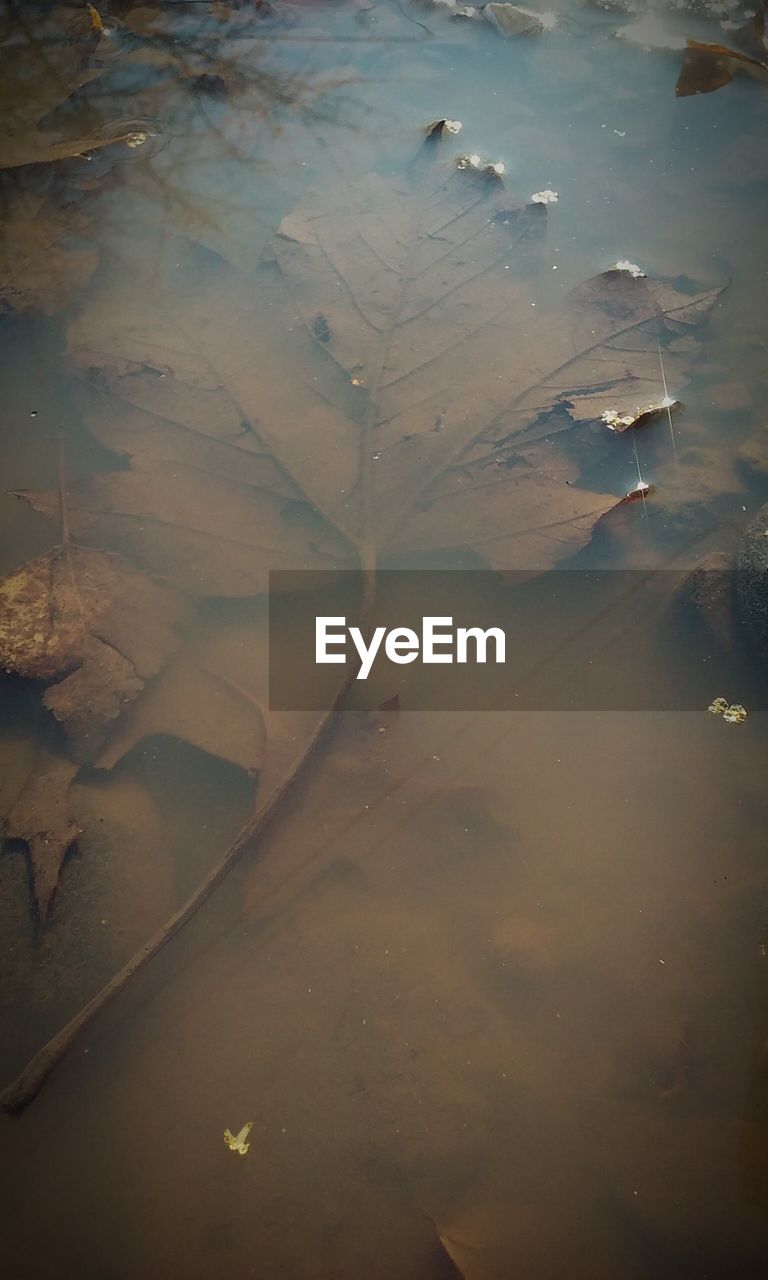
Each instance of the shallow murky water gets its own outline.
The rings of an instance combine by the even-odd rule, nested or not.
[[[362,216],[399,228],[387,185],[424,181],[423,126],[443,117],[463,122],[434,162],[451,168],[460,151],[503,163],[510,210],[546,188],[558,191],[519,277],[546,346],[573,289],[625,258],[687,298],[724,285],[701,332],[665,350],[677,412],[614,437],[598,421],[580,437],[576,490],[623,497],[642,477],[654,492],[611,513],[546,560],[576,568],[687,568],[717,550],[727,565],[765,496],[765,318],[766,84],[741,72],[716,92],[676,98],[681,36],[732,43],[713,6],[634,6],[632,15],[569,1],[553,31],[506,41],[484,20],[453,20],[446,11],[377,0],[340,5],[116,4],[95,17],[78,6],[4,7],[12,144],[0,145],[7,236],[2,254],[2,566],[7,574],[58,544],[61,483],[73,542],[106,547],[195,598],[182,639],[97,749],[84,751],[66,803],[80,836],[64,862],[45,930],[36,923],[25,847],[9,840],[0,859],[2,1070],[8,1081],[192,893],[249,816],[263,747],[264,608],[257,563],[311,567],[344,559],[323,517],[351,465],[323,416],[336,396],[355,395],[334,344],[358,339],[364,305],[380,289],[342,243],[338,311],[308,289],[313,342],[280,330],[271,254],[307,241],[321,208],[347,218],[355,184],[373,174]],[[360,1277],[627,1280],[762,1277],[768,1267],[768,1063],[764,713],[730,726],[701,708],[684,712],[345,712],[267,827],[196,916],[88,1027],[26,1112],[0,1123],[6,1269],[13,1277]],[[7,816],[46,749],[60,760],[71,750],[31,680],[2,676],[0,803]],[[694,655],[711,669],[711,697],[760,692],[760,658],[669,624],[672,598],[645,620],[650,654],[674,677]],[[463,516],[441,542],[393,538],[386,564],[473,568],[485,562]],[[240,506],[239,484],[280,502],[282,540]],[[262,445],[278,422],[276,454],[302,484],[292,488]],[[221,1139],[253,1122],[244,1159]],[[504,440],[493,440],[495,474],[512,474]],[[509,363],[539,358],[513,331]],[[295,426],[308,387],[318,416]],[[345,371],[343,392],[327,380],[331,360]],[[537,677],[554,685],[569,668],[555,664]],[[442,405],[431,436],[442,449]],[[50,493],[25,504],[16,491]]]

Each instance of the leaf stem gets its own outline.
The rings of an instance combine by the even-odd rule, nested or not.
[[[82,1009],[32,1057],[15,1080],[0,1093],[0,1108],[10,1114],[19,1115],[35,1098],[51,1073],[92,1021],[160,951],[193,916],[223,880],[232,867],[263,833],[319,746],[335,717],[349,684],[346,680],[339,690],[334,706],[322,715],[283,777],[259,803],[258,789],[256,809],[221,858],[211,869],[196,890],[166,922]]]

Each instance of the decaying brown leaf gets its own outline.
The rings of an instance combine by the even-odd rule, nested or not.
[[[182,643],[181,629],[190,616],[190,606],[178,592],[157,582],[115,554],[65,544],[28,563],[0,583],[0,662],[7,670],[29,679],[58,682],[48,687],[43,700],[63,726],[74,758],[80,762],[94,760],[113,721]]]
[[[544,570],[588,543],[596,523],[624,498],[580,487],[580,438],[605,409],[644,404],[660,394],[659,349],[665,346],[678,388],[697,352],[696,330],[718,297],[718,289],[690,296],[643,276],[610,270],[579,287],[556,312],[537,305],[537,248],[548,215],[544,206],[515,207],[499,182],[454,166],[428,168],[420,182],[371,176],[303,201],[282,221],[269,259],[254,281],[221,262],[159,308],[137,293],[122,299],[92,297],[67,334],[70,358],[83,377],[83,414],[92,433],[125,459],[127,468],[93,477],[68,489],[69,526],[79,540],[115,551],[194,595],[252,596],[265,589],[268,570],[360,564],[372,591],[377,564],[440,549],[471,548],[496,568]],[[227,697],[244,695],[250,709],[237,761],[245,764],[260,729],[263,746],[254,816],[195,893],[87,1008],[42,1049],[2,1098],[7,1109],[23,1107],[88,1021],[197,909],[278,806],[331,722],[333,713],[268,713],[261,690],[204,661],[196,666]],[[178,715],[178,692],[134,708],[140,736],[161,730]],[[58,518],[61,495],[27,492],[23,496],[38,510]],[[108,744],[101,762],[111,763],[138,738],[127,720],[122,745]],[[78,664],[87,680],[86,653],[81,643]],[[157,689],[174,680],[169,667]]]
[[[58,881],[62,862],[78,835],[78,828],[69,808],[69,790],[79,766],[69,760],[41,748],[33,771],[13,804],[5,822],[3,833],[5,839],[22,841],[27,846],[35,900],[40,921],[45,922]]]
[[[81,763],[95,761],[116,720],[182,643],[182,628],[189,620],[192,608],[180,593],[151,579],[117,555],[64,543],[0,581],[0,662],[7,672],[49,683],[41,699],[66,733],[71,759],[41,751],[39,763],[13,805],[7,820],[5,838],[23,840],[28,846],[38,917],[45,923],[63,859],[78,831],[69,811],[69,788]]]
[[[69,353],[91,383],[84,414],[94,435],[130,460],[130,469],[97,476],[70,489],[70,519],[78,539],[119,549],[151,570],[198,594],[253,594],[263,588],[270,567],[322,568],[417,551],[469,546],[498,568],[547,568],[588,542],[595,524],[619,499],[579,488],[578,428],[612,408],[622,412],[658,397],[661,389],[658,344],[695,332],[719,294],[715,289],[690,297],[654,280],[609,271],[578,288],[556,315],[535,308],[535,245],[547,212],[542,208],[511,209],[508,195],[469,172],[431,177],[424,186],[372,177],[303,203],[281,223],[273,259],[257,280],[263,326],[254,311],[254,285],[224,266],[207,292],[194,289],[183,300],[183,330],[172,311],[149,316],[136,297],[115,311],[96,300],[70,329]],[[697,353],[696,341],[668,357],[667,376],[677,387]],[[57,495],[26,493],[34,508],[55,516]],[[556,417],[573,432],[550,429]]]
[[[680,97],[711,92],[727,84],[740,69],[768,80],[768,63],[722,45],[707,43],[689,39],[683,60],[683,64],[676,87],[676,96]]]
[[[268,711],[265,621],[198,624],[194,640],[180,648],[194,610],[183,595],[146,575],[116,555],[65,543],[0,582],[0,660],[8,670],[29,679],[50,681],[41,700],[66,732],[71,759],[41,757],[40,769],[31,777],[10,815],[7,836],[25,840],[29,846],[39,917],[45,922],[59,868],[75,831],[68,814],[67,790],[83,761],[110,770],[134,746],[152,735],[170,734],[259,776],[260,795],[269,794],[290,770],[297,749],[317,728],[318,716]]]
[[[741,70],[768,82],[768,49],[765,43],[765,0],[759,0],[756,11],[746,24],[733,33],[735,47],[689,39],[683,58],[683,63],[676,87],[676,93],[678,97],[711,92],[729,83],[735,74]]]

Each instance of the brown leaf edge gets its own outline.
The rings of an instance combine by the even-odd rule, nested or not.
[[[36,1052],[19,1074],[0,1094],[0,1109],[11,1115],[19,1115],[34,1100],[51,1073],[91,1022],[161,950],[194,915],[237,862],[263,834],[314,755],[334,721],[350,681],[345,680],[331,709],[323,713],[289,768],[268,792],[226,851],[189,898],[73,1018]]]
[[[731,82],[739,64],[768,73],[768,50],[765,43],[766,0],[759,0],[753,17],[744,25],[733,33],[741,48],[735,48],[717,43],[710,43],[688,38],[682,65],[675,90],[676,97],[683,97],[712,92]]]

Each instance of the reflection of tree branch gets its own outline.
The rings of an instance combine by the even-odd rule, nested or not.
[[[331,122],[331,117],[316,100],[329,92],[360,82],[360,75],[331,76],[312,72],[285,74],[257,67],[249,67],[246,74],[237,50],[229,57],[222,55],[220,47],[211,49],[211,39],[191,37],[182,41],[172,34],[154,31],[150,37],[136,37],[134,47],[151,51],[159,50],[167,56],[170,69],[176,69],[176,83],[189,89],[189,102],[193,110],[203,121],[207,129],[220,143],[223,155],[229,155],[236,159],[243,159],[207,108],[204,89],[198,83],[206,75],[222,80],[225,88],[221,99],[250,90],[258,101],[253,110],[261,120],[267,120],[279,111],[291,111],[304,120],[311,119]],[[100,122],[103,117],[105,102],[114,100],[107,82],[90,92],[86,103],[98,110]]]
[[[125,117],[142,116],[163,121],[174,144],[160,165],[142,163],[139,184],[148,184],[186,224],[220,234],[228,216],[260,218],[248,196],[248,169],[243,170],[243,199],[226,202],[214,194],[221,217],[210,206],[211,196],[196,198],[186,173],[206,179],[200,156],[201,143],[214,162],[232,160],[241,166],[259,163],[261,123],[269,134],[281,131],[283,119],[354,127],[353,118],[338,92],[330,104],[318,101],[322,96],[359,82],[360,76],[323,70],[311,56],[291,59],[294,65],[286,71],[263,65],[268,51],[253,50],[251,31],[246,34],[247,46],[233,33],[154,31],[136,34],[123,29],[100,39],[89,30],[81,32],[74,49],[63,41],[63,30],[43,19],[34,26],[29,9],[12,2],[9,7],[12,24],[7,33],[30,63],[28,102],[35,101],[35,86],[55,83],[61,84],[61,98],[40,105],[59,111],[59,127],[66,131],[67,121],[76,115],[78,135],[85,133],[94,141],[105,133],[109,121],[118,122],[114,137],[105,138],[101,175],[104,180],[114,158],[121,162],[131,158],[120,146],[139,125],[129,126]],[[72,77],[61,74],[62,65],[87,66],[90,54],[104,55],[105,41],[114,39],[113,56],[101,62],[99,77],[87,92],[71,99]],[[43,162],[18,174],[23,185],[46,174],[61,198],[70,196],[72,178],[78,186],[77,173],[71,166],[43,168]],[[111,182],[131,187],[131,178],[120,162],[114,169]],[[135,85],[127,94],[112,73],[123,76],[128,68]],[[243,125],[244,134],[233,133],[232,123]],[[107,183],[101,180],[93,190],[105,191]],[[147,50],[146,65],[141,62],[141,50]]]

